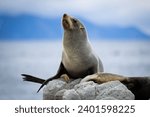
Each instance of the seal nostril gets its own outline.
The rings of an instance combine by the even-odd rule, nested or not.
[[[66,12],[63,16],[64,17],[68,16],[67,15]]]

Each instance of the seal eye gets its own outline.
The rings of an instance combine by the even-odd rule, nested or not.
[[[77,20],[76,19],[72,19],[74,23],[77,23]]]

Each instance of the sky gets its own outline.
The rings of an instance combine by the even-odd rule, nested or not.
[[[14,16],[18,15],[25,14],[33,15],[46,18],[56,18],[61,17],[63,13],[67,13],[72,15],[75,16],[80,17],[84,19],[97,25],[101,25],[108,26],[113,25],[121,27],[135,27],[137,28],[146,34],[150,36],[150,0],[0,0],[0,13],[3,14],[14,15]]]

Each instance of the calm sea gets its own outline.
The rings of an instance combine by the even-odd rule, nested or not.
[[[40,93],[36,93],[40,85],[32,83],[27,82],[23,82],[21,75],[22,73],[26,73],[46,79],[55,74],[58,68],[61,58],[61,54],[62,48],[61,41],[43,41],[45,42],[39,41],[38,42],[32,41],[18,41],[13,42],[0,42],[0,99],[42,99],[42,90]],[[102,61],[104,66],[105,72],[109,72],[123,75],[128,76],[150,76],[150,41],[91,41],[94,51],[98,54]]]

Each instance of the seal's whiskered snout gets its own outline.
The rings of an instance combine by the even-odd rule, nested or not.
[[[69,24],[67,20],[65,18],[64,20],[63,18],[62,23],[64,29],[68,29],[69,28]]]
[[[69,30],[80,29],[80,28],[82,24],[75,18],[72,17],[66,14],[64,14],[62,18],[62,23],[63,27],[65,30]],[[83,27],[84,26],[82,26],[82,27]]]
[[[65,14],[64,14],[62,18],[62,24],[64,29],[66,30],[73,29],[73,25],[71,19],[71,17],[69,15]]]

